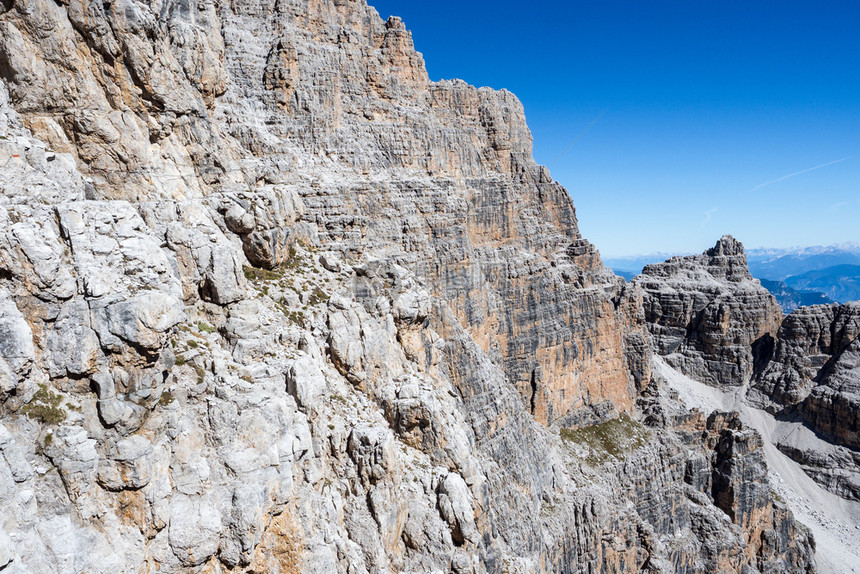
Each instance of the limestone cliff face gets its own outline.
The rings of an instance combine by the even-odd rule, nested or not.
[[[699,256],[675,257],[663,263],[647,266],[633,282],[644,291],[645,316],[658,353],[665,356],[672,365],[699,380],[721,386],[739,386],[745,383],[753,373],[755,359],[754,352],[771,344],[782,320],[782,312],[776,301],[749,272],[742,244],[730,236],[725,236],[711,249]]]
[[[802,406],[802,412],[805,418],[816,430],[833,439],[836,443],[844,445],[856,450],[860,448],[860,408],[860,355],[860,340],[856,339],[841,353],[836,357],[819,384],[814,387]]]
[[[851,303],[843,305],[820,305],[799,308],[786,317],[779,329],[770,359],[757,375],[754,385],[755,396],[761,397],[762,402],[772,410],[777,410],[798,405],[808,397],[815,384],[824,380],[839,360],[860,334],[860,305]]]
[[[738,566],[757,555],[760,566],[764,572],[767,568],[779,567],[788,571],[806,567],[803,533],[784,506],[772,500],[766,478],[767,470],[764,458],[762,438],[756,431],[744,427],[737,413],[716,411],[706,418],[702,412],[683,416],[682,427],[689,440],[705,442],[707,458],[690,459],[685,468],[685,480],[693,492],[711,495],[716,505],[742,528],[746,548],[734,557]],[[735,548],[745,548],[741,544]]]
[[[520,103],[511,93],[474,88],[461,82],[429,83],[423,62],[403,24],[395,18],[384,24],[364,2],[284,2],[274,4],[245,2],[216,9],[181,2],[160,7],[134,3],[56,5],[48,2],[13,6],[2,17],[4,43],[0,48],[0,71],[8,82],[11,100],[24,122],[54,150],[73,153],[92,180],[91,196],[134,199],[183,198],[246,190],[275,200],[240,227],[245,253],[253,264],[269,268],[283,263],[297,232],[279,218],[284,195],[299,197],[305,209],[301,220],[314,224],[319,238],[348,253],[383,253],[414,269],[448,305],[485,352],[494,354],[539,419],[548,424],[605,399],[629,411],[638,385],[647,384],[647,371],[629,377],[631,364],[645,364],[642,345],[626,345],[628,317],[618,310],[620,300],[628,296],[578,233],[574,209],[566,192],[531,158],[531,139]]]
[[[655,350],[669,362],[694,378],[715,385],[744,386],[746,397],[751,403],[785,419],[799,419],[819,436],[816,443],[784,437],[775,446],[802,465],[803,470],[828,490],[850,500],[860,500],[860,443],[857,438],[860,383],[857,364],[860,329],[860,306],[854,303],[842,305],[820,305],[798,308],[779,323],[780,314],[772,298],[749,274],[741,246],[733,239],[724,236],[714,249],[701,256],[671,259],[665,263],[649,266],[632,282],[643,289],[646,316],[655,344]]]
[[[401,21],[384,22],[361,0],[157,4],[127,0],[96,4],[31,0],[0,4],[0,501],[10,517],[0,527],[0,567],[22,572],[726,572],[813,571],[813,547],[808,533],[770,499],[754,438],[734,428],[718,443],[701,427],[688,434],[681,406],[651,376],[647,294],[605,270],[595,250],[578,232],[575,210],[565,190],[534,162],[522,107],[513,95],[452,81],[431,83]],[[724,379],[744,372],[749,358],[738,349],[768,329],[762,324],[730,337],[731,370],[717,348],[729,339],[708,342],[706,367]],[[737,254],[731,242],[712,256],[723,279],[734,280]],[[688,468],[713,477],[704,488]]]
[[[749,394],[751,401],[784,417],[798,417],[823,439],[824,448],[784,441],[778,447],[804,466],[804,470],[829,490],[849,499],[860,500],[860,442],[857,438],[860,428],[857,418],[860,388],[860,374],[857,370],[858,348],[860,344],[860,305],[851,303],[843,305],[820,305],[799,308],[790,314],[781,325],[771,353],[763,357],[760,371],[753,379]]]

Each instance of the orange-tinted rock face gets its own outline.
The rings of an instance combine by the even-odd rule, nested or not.
[[[521,103],[511,94],[454,81],[432,82],[401,20],[383,21],[363,0],[244,0],[198,5],[182,0],[158,5],[127,0],[95,4],[33,0],[26,5],[3,3],[0,26],[0,130],[17,130],[0,140],[0,172],[0,325],[9,335],[0,349],[0,500],[23,525],[13,534],[39,550],[54,539],[75,542],[75,564],[146,564],[163,571],[395,572],[399,571],[532,572],[740,571],[764,554],[756,534],[773,524],[755,456],[732,446],[719,461],[702,433],[688,444],[665,413],[642,425],[634,419],[644,396],[681,409],[651,378],[647,314],[656,307],[648,293],[605,270],[594,247],[580,235],[572,199],[534,159]],[[758,333],[736,327],[735,307],[710,305],[699,348],[717,374],[744,372],[746,355],[729,356]],[[713,280],[738,282],[738,256],[728,241],[709,254]],[[797,571],[813,560],[804,531],[769,540],[776,561],[795,543]],[[53,553],[30,552],[31,571],[57,571]],[[46,166],[57,150],[70,151],[65,171]],[[35,474],[23,453],[59,470]],[[128,528],[101,528],[87,521],[95,515]],[[57,405],[72,409],[59,429]],[[34,148],[30,164],[19,158],[25,145]],[[600,434],[621,424],[625,436]],[[32,492],[47,493],[34,511]],[[592,437],[591,447],[570,437]]]
[[[321,238],[347,249],[402,257],[427,281],[484,349],[494,354],[539,420],[547,425],[590,405],[611,401],[617,410],[630,410],[635,393],[626,354],[627,319],[614,309],[621,293],[615,277],[604,271],[595,250],[580,238],[571,199],[531,157],[531,138],[521,105],[514,95],[454,82],[429,83],[423,60],[400,19],[383,22],[362,2],[290,1],[270,6],[249,1],[214,10],[176,12],[166,33],[116,16],[114,7],[75,6],[71,13],[82,22],[77,33],[54,6],[45,5],[57,41],[38,45],[40,82],[7,73],[16,105],[49,133],[51,120],[62,127],[55,136],[68,139],[103,195],[136,198],[213,192],[250,180],[257,189],[281,182],[293,186],[308,206],[306,218],[320,226]],[[283,263],[291,237],[276,227],[259,227],[245,236],[246,253],[253,264],[268,267]],[[11,43],[14,33],[34,38],[35,15],[14,10],[5,15],[7,72],[28,66]],[[71,73],[50,56],[65,43],[80,47],[73,57],[78,74]],[[339,166],[337,179],[308,181],[330,159]],[[316,169],[296,170],[296,154],[315,158]],[[107,60],[117,69],[111,76],[97,76]],[[630,361],[641,363],[642,348],[630,350]],[[48,86],[63,86],[63,97],[52,97]],[[202,29],[184,25],[187,19],[207,24]],[[50,119],[39,102],[51,101]],[[165,163],[183,166],[179,177]],[[265,123],[247,120],[267,113]],[[99,49],[84,49],[86,39]]]

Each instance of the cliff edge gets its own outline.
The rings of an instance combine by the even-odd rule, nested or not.
[[[808,532],[770,492],[760,437],[729,414],[691,413],[654,378],[642,288],[626,284],[603,267],[595,248],[580,236],[570,195],[534,162],[522,107],[513,95],[455,81],[431,82],[401,20],[384,21],[362,0],[197,3],[31,1],[0,3],[0,489],[8,519],[0,527],[0,567],[16,572],[739,572],[814,571],[814,545]]]

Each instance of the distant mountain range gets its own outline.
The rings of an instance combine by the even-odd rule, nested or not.
[[[798,307],[832,303],[835,302],[822,293],[817,291],[803,290],[796,290],[790,287],[782,281],[774,281],[766,279],[760,279],[762,285],[775,297],[785,313],[789,313]]]
[[[805,273],[843,265],[860,265],[860,245],[851,243],[838,246],[800,248],[789,250],[751,249],[747,251],[747,257],[751,273],[756,277],[774,280],[785,280],[790,277],[800,275]]]
[[[750,249],[746,251],[750,271],[776,298],[786,312],[802,306],[836,301],[842,303],[860,299],[860,243],[846,243],[840,245],[821,247],[817,246],[786,249]],[[676,254],[666,253],[604,259],[605,263],[617,274],[628,280],[640,273],[645,265],[664,261]]]
[[[619,269],[613,268],[614,273],[628,281],[632,280],[638,273],[634,271],[630,271]]]
[[[860,299],[860,265],[841,264],[821,269],[808,271],[799,275],[794,275],[786,278],[785,282],[790,288],[808,291],[817,291],[838,302],[846,302]]]

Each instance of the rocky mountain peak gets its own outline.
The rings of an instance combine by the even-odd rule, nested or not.
[[[406,31],[407,29],[404,23],[400,17],[394,16],[390,16],[386,22],[386,28],[389,30],[397,30]]]
[[[718,385],[741,386],[752,376],[754,363],[753,348],[759,342],[775,336],[783,317],[781,309],[771,294],[750,275],[742,244],[727,234],[719,240],[714,247],[699,255],[672,258],[663,263],[649,265],[631,282],[643,289],[646,320],[659,354],[666,355],[673,366],[694,377]]]
[[[860,500],[860,469],[856,452],[860,445],[857,439],[860,378],[857,368],[858,346],[860,339],[860,304],[800,306],[784,319],[772,297],[749,274],[741,243],[727,235],[701,256],[677,257],[648,267],[633,283],[642,288],[646,320],[657,352],[668,364],[691,377],[714,386],[745,390],[745,400],[785,420],[801,421],[804,429],[784,430],[775,446],[803,467],[803,471],[833,493],[851,500]]]
[[[747,260],[742,243],[730,235],[725,235],[718,241],[714,247],[706,251],[704,255],[709,258],[708,263],[709,273],[719,278],[735,282],[754,281],[749,269]]]
[[[728,234],[721,237],[714,246],[705,252],[710,257],[734,257],[744,255],[744,249],[742,243],[736,239],[731,235]]]
[[[692,412],[652,374],[654,348],[681,369],[715,385],[738,386],[750,376],[754,346],[775,331],[778,316],[747,271],[742,249],[727,237],[710,253],[657,265],[629,286],[605,269],[594,246],[581,236],[571,196],[535,162],[522,105],[513,94],[453,81],[433,82],[400,19],[383,20],[364,0],[167,2],[4,2],[0,19],[0,507],[0,570],[16,572],[151,572],[470,573],[689,571],[810,572],[814,565],[812,537],[770,493],[762,438],[732,415]],[[852,374],[847,363],[835,371],[837,383]]]
[[[750,273],[743,245],[731,235],[725,235],[711,248],[699,255],[673,257],[665,262],[647,265],[643,270],[642,275],[667,278],[674,277],[696,282],[709,281],[702,273],[706,273],[714,279],[719,281],[742,282],[751,282],[755,281]]]

